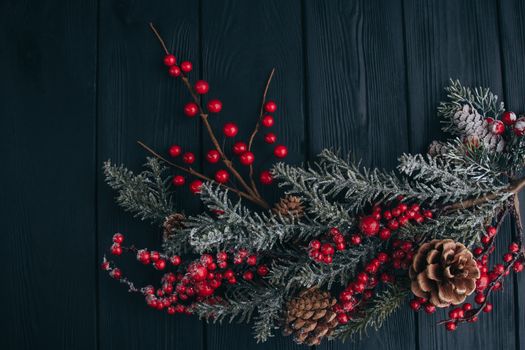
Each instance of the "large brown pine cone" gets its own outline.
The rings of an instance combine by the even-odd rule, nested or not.
[[[165,220],[163,224],[163,239],[166,240],[178,229],[180,229],[184,227],[183,222],[185,220],[185,216],[183,214],[177,213],[173,213],[171,214],[165,218]]]
[[[451,304],[456,305],[462,303],[468,295],[472,294],[476,288],[476,281],[480,276],[480,271],[475,261],[471,252],[462,244],[449,239],[435,240],[422,244],[415,255],[409,271],[409,275],[411,280],[411,290],[416,296],[426,298],[437,307],[447,307]]]
[[[322,339],[332,334],[338,324],[336,314],[331,308],[336,304],[337,300],[331,297],[329,291],[321,291],[316,288],[311,288],[302,291],[299,295],[288,303],[285,318],[285,324],[283,334],[286,336],[293,334],[295,342],[311,346],[320,344]]]
[[[290,217],[299,218],[303,216],[304,212],[304,207],[302,202],[301,197],[288,195],[282,198],[281,198],[279,202],[275,204],[275,206],[273,210],[275,214],[279,214],[286,217]]]

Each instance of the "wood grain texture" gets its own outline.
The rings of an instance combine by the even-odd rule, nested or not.
[[[182,108],[188,96],[182,83],[168,76],[166,67],[162,63],[164,53],[148,26],[149,21],[155,22],[163,35],[169,48],[173,49],[179,60],[188,59],[193,61],[198,69],[198,7],[194,1],[128,2],[116,0],[101,2],[100,16],[99,71],[99,101],[98,153],[99,165],[108,158],[117,163],[122,163],[139,172],[147,154],[136,144],[136,140],[141,140],[165,154],[170,144],[178,143],[186,150],[199,151],[199,133],[197,121],[183,117]],[[124,286],[116,283],[101,272],[100,281],[100,319],[99,323],[100,349],[203,349],[203,324],[195,318],[179,315],[173,316],[148,308],[141,295],[128,295]],[[102,172],[98,172],[99,246],[101,254],[106,251],[113,233],[119,230],[126,235],[127,242],[136,246],[160,249],[160,230],[146,223],[139,222],[111,201],[115,194],[104,184]],[[132,255],[118,259],[124,273],[142,285],[158,282],[161,274],[148,267],[140,267]],[[186,188],[176,194],[178,208],[183,207],[188,211],[198,208],[199,204]]]
[[[525,111],[525,86],[522,79],[525,75],[525,68],[523,64],[523,57],[525,57],[525,27],[522,20],[525,16],[525,2],[517,0],[515,1],[499,1],[499,20],[501,47],[501,57],[502,63],[504,100],[506,104],[507,109],[522,113]],[[525,275],[522,273],[515,277],[515,320],[516,324],[515,333],[517,345],[516,349],[525,350],[525,340],[523,336],[525,333]],[[521,193],[520,199],[521,207],[521,216],[525,219],[525,193]]]
[[[374,5],[367,1],[304,1],[307,56],[309,139],[314,154],[325,148],[339,148],[343,154],[351,151],[368,165],[391,168],[396,164],[397,156],[408,149],[408,137],[406,113],[406,101],[403,48],[403,29],[401,3],[396,1],[382,1]],[[414,316],[405,309],[398,312],[388,320],[380,332],[371,332],[361,342],[344,344],[337,342],[321,344],[320,349],[380,348],[391,349],[415,349]]]
[[[502,94],[502,80],[496,3],[492,1],[451,1],[441,2],[404,0],[407,72],[410,124],[412,147],[412,152],[424,152],[430,140],[440,137],[439,122],[436,112],[439,101],[446,97],[442,87],[447,85],[449,78],[460,79],[464,85],[489,87],[498,94]],[[458,327],[458,331],[451,333],[445,331],[444,327],[436,327],[435,322],[445,318],[445,311],[439,311],[435,316],[419,315],[419,347],[423,349],[446,348],[472,348],[479,347],[512,349],[516,346],[515,337],[513,290],[513,281],[509,279],[503,292],[497,293],[493,296],[494,312],[489,316],[483,314],[478,324]],[[510,241],[510,227],[507,223],[503,228],[498,239],[498,248],[493,255],[499,261]]]
[[[60,348],[65,349],[92,349],[96,347],[96,259],[94,230],[95,216],[95,164],[93,139],[95,127],[96,15],[96,1],[78,1],[75,5],[54,0],[29,4],[18,1],[0,1],[0,151],[2,158],[0,201],[0,215],[2,226],[0,237],[4,262],[0,268],[2,279],[0,291],[2,314],[0,325],[0,349]]]
[[[220,114],[209,117],[212,125],[222,139],[222,126],[225,122],[234,121],[239,125],[240,133],[234,140],[224,140],[225,148],[229,151],[235,141],[247,141],[258,118],[264,86],[272,67],[277,69],[267,98],[273,100],[279,105],[275,114],[275,126],[269,129],[263,127],[257,136],[254,145],[256,160],[256,170],[270,167],[276,160],[272,153],[274,146],[264,144],[263,135],[270,130],[278,136],[278,142],[287,145],[289,149],[289,157],[285,160],[294,163],[302,162],[305,156],[303,101],[303,65],[301,27],[301,10],[299,1],[221,1],[203,0],[202,5],[202,77],[210,82],[211,87],[207,98],[220,98],[223,102],[223,110]],[[209,326],[207,338],[209,349],[292,349],[297,348],[290,338],[282,338],[279,334],[264,344],[256,344],[250,326],[238,325]],[[275,187],[263,189],[259,186],[264,197],[271,203],[278,197]],[[206,151],[212,147],[205,134],[203,144]],[[243,169],[242,174],[247,175],[246,168],[234,159],[235,167]],[[220,167],[207,165],[206,170],[212,173]]]

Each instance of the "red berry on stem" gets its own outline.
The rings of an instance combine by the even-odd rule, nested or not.
[[[191,72],[193,67],[191,62],[187,61],[183,61],[182,63],[181,61],[180,67],[183,72],[187,73]]]
[[[185,179],[184,177],[180,175],[177,175],[173,177],[172,182],[174,186],[181,186],[185,184]]]
[[[184,107],[184,114],[189,117],[193,117],[197,115],[199,111],[199,109],[196,103],[192,102],[188,102]]]
[[[168,71],[168,74],[173,77],[179,77],[181,75],[181,71],[180,67],[174,65],[170,67]]]
[[[171,261],[172,265],[176,266],[180,265],[180,264],[182,261],[181,257],[177,255],[175,255],[170,258],[170,263]]]
[[[517,253],[519,250],[519,245],[516,243],[514,242],[509,245],[509,251],[513,253]]]
[[[260,182],[264,185],[270,185],[273,181],[272,175],[271,175],[270,171],[266,170],[264,171],[262,171],[259,177]]]
[[[277,138],[275,134],[270,132],[271,133],[267,133],[264,137],[264,141],[269,144],[272,144],[276,142]]]
[[[247,258],[246,263],[250,266],[255,266],[257,262],[257,256],[255,255],[251,255]]]
[[[455,331],[457,327],[456,323],[452,321],[450,321],[445,324],[445,326],[447,331]]]
[[[264,110],[269,113],[273,113],[277,110],[277,106],[275,102],[273,101],[267,101],[264,106]]]
[[[247,151],[247,146],[245,142],[240,141],[238,142],[237,142],[233,145],[232,150],[235,155],[240,155]]]
[[[172,54],[168,54],[164,57],[163,61],[166,66],[172,66],[176,64],[176,57]]]
[[[227,182],[228,182],[230,176],[228,172],[226,170],[220,169],[222,170],[218,170],[215,175],[215,179],[218,183],[222,183],[223,184]]]
[[[486,299],[484,294],[482,293],[477,293],[475,297],[475,302],[478,304],[483,304],[485,300]]]
[[[193,164],[195,161],[195,155],[191,152],[186,152],[183,156],[183,162],[187,164]]]
[[[390,229],[386,228],[384,228],[379,231],[379,238],[384,241],[389,240],[391,236],[391,232]]]
[[[217,99],[213,99],[208,102],[207,107],[210,113],[219,113],[222,109],[222,103],[221,101]]]
[[[118,244],[122,244],[124,240],[124,235],[120,233],[115,233],[112,238],[113,242]]]
[[[436,307],[432,304],[429,303],[425,304],[424,309],[424,310],[427,314],[431,314],[435,312],[436,311]]]
[[[362,237],[357,234],[355,234],[351,236],[350,240],[353,245],[357,245],[361,244],[362,239],[360,238]]]
[[[201,187],[203,184],[201,180],[194,180],[190,185],[190,191],[194,194],[196,194],[200,192]]]
[[[226,123],[223,127],[223,132],[226,137],[232,137],[236,136],[239,130],[238,129],[237,125],[234,123],[228,122],[230,123]]]
[[[411,309],[415,311],[419,311],[421,308],[421,303],[416,299],[412,299],[409,304]]]
[[[489,226],[486,231],[488,236],[492,237],[496,235],[497,233],[497,228],[493,226]]]
[[[493,306],[492,303],[488,302],[483,309],[483,312],[488,313],[492,311],[493,310]]]
[[[195,91],[199,94],[206,94],[209,90],[209,83],[203,80],[198,80],[195,84]]]
[[[348,323],[349,322],[349,318],[347,314],[345,313],[340,313],[337,315],[338,323],[343,325]]]
[[[243,279],[248,280],[246,281],[250,281],[253,280],[254,276],[254,273],[251,271],[247,271],[243,273]]]
[[[516,122],[517,118],[516,114],[515,113],[510,111],[507,111],[502,114],[502,118],[501,119],[504,124],[509,125],[509,126],[514,124]]]
[[[279,145],[275,147],[274,151],[274,155],[278,158],[285,158],[287,155],[288,154],[288,150],[286,146],[282,145]]]
[[[110,252],[111,250],[111,254],[116,255],[118,256],[122,254],[122,248],[118,243],[114,243],[111,247]]]
[[[269,270],[267,266],[265,265],[259,265],[257,269],[257,273],[261,276],[266,276],[269,272]]]
[[[520,137],[524,135],[525,135],[525,117],[520,117],[516,122],[514,125],[513,130],[516,136]]]
[[[242,154],[239,159],[240,159],[241,164],[246,165],[250,165],[254,162],[255,158],[254,154],[252,152],[248,151]]]
[[[374,217],[370,216],[365,216],[367,217],[363,217],[360,221],[359,227],[362,233],[366,235],[367,236],[372,236],[376,235],[379,231],[380,227],[379,223]]]
[[[178,157],[182,152],[182,148],[178,145],[172,145],[169,149],[169,153],[171,157]]]
[[[262,125],[266,127],[272,127],[274,124],[274,119],[271,115],[267,115],[263,117],[262,121]]]
[[[503,255],[503,261],[507,263],[508,263],[513,260],[513,255],[511,253],[507,253]]]
[[[163,270],[166,266],[166,261],[164,259],[160,259],[158,260],[154,263],[154,267],[158,270]]]
[[[494,134],[499,135],[503,134],[505,131],[505,126],[502,121],[496,120],[489,126],[491,132]]]
[[[212,150],[208,151],[206,158],[209,163],[217,163],[220,159],[220,153],[216,150]]]
[[[113,269],[110,273],[110,276],[115,279],[119,280],[122,276],[121,270],[118,268]]]

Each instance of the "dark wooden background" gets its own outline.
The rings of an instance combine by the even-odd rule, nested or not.
[[[279,103],[276,132],[291,150],[289,160],[298,163],[311,158],[325,146],[354,151],[366,164],[392,168],[399,153],[424,151],[429,141],[440,135],[435,110],[449,76],[469,84],[491,86],[514,110],[524,111],[525,1],[516,0],[487,1],[429,0],[342,1],[310,0],[235,1],[199,0],[142,1],[134,0],[52,0],[42,1],[0,0],[0,151],[1,278],[0,349],[296,349],[291,340],[279,336],[262,345],[255,344],[249,327],[242,325],[209,326],[192,317],[170,316],[146,308],[141,297],[128,295],[124,288],[98,270],[100,259],[114,232],[122,231],[139,246],[159,244],[159,232],[118,209],[100,171],[103,160],[110,158],[138,170],[146,155],[134,142],[140,139],[162,150],[175,141],[202,154],[209,145],[196,121],[185,118],[180,111],[188,98],[180,83],[167,77],[161,63],[162,53],[146,24],[155,22],[178,57],[194,61],[194,78],[200,76],[211,82],[211,96],[221,97],[225,106],[215,126],[228,119],[238,121],[246,134],[256,118],[263,83],[272,66],[278,71],[269,95]],[[478,323],[449,334],[433,323],[444,315],[415,314],[406,309],[397,313],[381,331],[358,343],[324,343],[319,349],[431,349],[450,348],[525,349],[525,277],[510,277],[504,291],[494,297],[495,312]],[[123,269],[134,267],[137,279],[154,277],[151,271],[126,262]],[[500,239],[498,255],[506,248],[511,233],[507,229]],[[182,192],[185,207],[198,208],[199,203]]]

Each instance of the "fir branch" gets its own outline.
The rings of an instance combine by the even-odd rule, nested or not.
[[[150,220],[154,222],[161,223],[165,217],[173,212],[173,205],[169,188],[170,184],[169,179],[163,175],[167,169],[156,158],[147,158],[146,169],[139,174],[135,174],[122,165],[117,166],[113,164],[109,160],[105,162],[103,167],[106,181],[111,188],[117,191],[116,202],[126,210],[142,220]]]
[[[358,317],[352,318],[348,323],[337,328],[331,337],[332,339],[339,338],[343,340],[349,339],[353,339],[357,336],[361,339],[365,333],[366,334],[369,329],[377,330],[382,327],[385,320],[389,317],[403,304],[405,299],[408,294],[408,290],[396,285],[392,285],[380,293],[362,310],[362,314]]]

